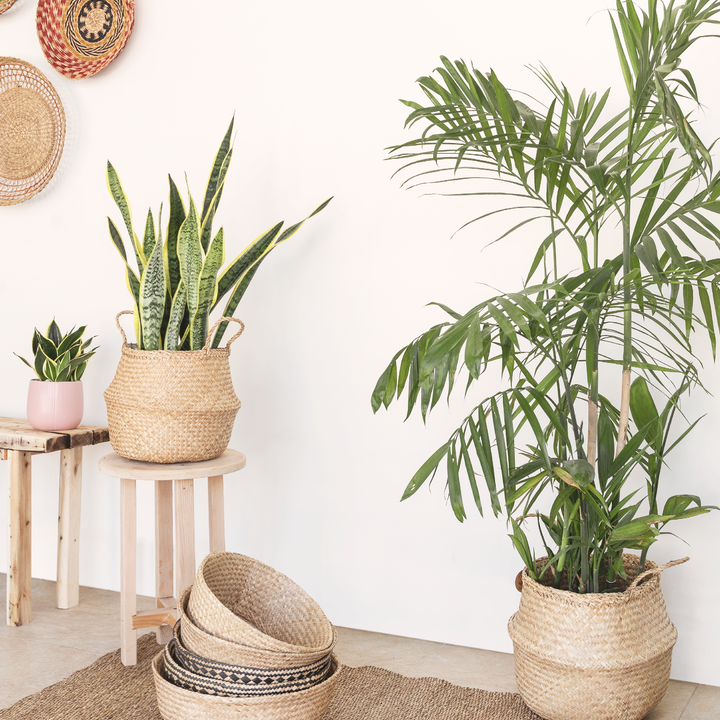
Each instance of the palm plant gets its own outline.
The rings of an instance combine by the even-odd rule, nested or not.
[[[221,317],[232,316],[260,265],[270,252],[294,235],[307,220],[323,210],[330,201],[326,200],[305,219],[284,229],[282,220],[260,235],[224,268],[225,240],[223,227],[213,234],[213,223],[222,195],[233,152],[232,144],[233,118],[214,159],[200,211],[189,191],[187,209],[173,179],[169,176],[169,216],[164,241],[162,235],[162,204],[158,214],[157,230],[152,210],[148,208],[142,243],[133,229],[131,208],[114,166],[107,161],[107,184],[123,220],[136,261],[136,269],[130,264],[121,235],[113,221],[108,217],[109,235],[126,265],[126,280],[135,304],[134,319],[138,350],[199,350],[205,345],[211,313],[228,294]],[[228,324],[225,320],[220,324],[211,347],[218,348]]]
[[[547,105],[522,103],[493,72],[483,74],[464,62],[443,59],[436,76],[417,80],[429,103],[403,102],[412,109],[405,125],[423,128],[419,136],[391,149],[391,157],[400,160],[410,186],[480,181],[495,183],[495,188],[470,194],[501,201],[471,222],[509,211],[516,220],[498,240],[529,226],[537,230],[539,243],[521,290],[497,295],[461,314],[441,304],[450,319],[429,329],[397,353],[377,382],[371,401],[374,412],[406,393],[408,417],[417,407],[424,419],[445,392],[452,393],[458,371],[465,366],[469,387],[488,367],[500,365],[508,386],[482,401],[411,479],[402,499],[412,496],[444,463],[450,505],[459,521],[467,517],[460,475],[466,475],[475,506],[483,512],[477,476],[484,478],[494,514],[507,513],[512,541],[534,578],[583,593],[614,587],[617,574],[623,575],[622,550],[631,547],[645,554],[668,522],[710,511],[697,496],[678,493],[659,506],[659,479],[668,454],[696,424],[677,435],[670,432],[682,395],[701,382],[692,343],[694,331],[708,334],[714,358],[720,307],[720,232],[712,217],[720,211],[720,174],[714,173],[710,153],[695,132],[681,101],[699,102],[693,75],[679,65],[682,57],[720,13],[718,0],[695,0],[663,6],[652,0],[643,11],[634,0],[617,1],[610,23],[627,91],[627,108],[607,118],[609,93],[582,92],[576,98],[543,67],[534,70],[550,98]],[[538,564],[525,530],[530,519],[537,524],[548,561]],[[635,467],[646,474],[647,498],[631,490],[627,480]],[[615,256],[604,250],[617,225],[622,226],[622,253]],[[620,406],[612,402],[616,382],[619,386]],[[655,397],[665,397],[659,411]]]

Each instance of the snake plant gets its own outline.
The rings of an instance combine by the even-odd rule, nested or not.
[[[544,67],[534,70],[547,96],[543,102],[507,89],[495,72],[481,73],[464,61],[443,60],[435,75],[417,80],[429,102],[404,101],[411,110],[405,125],[423,127],[415,138],[390,150],[409,175],[407,182],[496,202],[475,220],[506,214],[514,219],[497,241],[505,242],[516,230],[535,231],[537,240],[522,287],[459,312],[437,303],[449,315],[399,351],[379,378],[371,400],[374,412],[406,393],[408,415],[418,407],[423,419],[444,393],[450,394],[464,365],[469,387],[489,368],[497,368],[505,384],[479,404],[412,478],[402,499],[409,497],[444,465],[450,506],[460,522],[466,517],[463,475],[477,510],[484,512],[479,479],[485,481],[493,514],[507,513],[513,544],[534,577],[547,571],[576,592],[597,592],[623,573],[622,550],[631,547],[645,555],[668,522],[709,512],[698,497],[684,492],[661,501],[658,484],[669,453],[698,422],[679,432],[670,428],[685,393],[700,381],[693,345],[697,333],[707,337],[714,357],[720,320],[720,228],[714,218],[720,211],[720,174],[713,172],[711,154],[695,132],[690,114],[680,107],[688,101],[700,107],[694,77],[681,61],[697,40],[710,34],[720,15],[718,0],[648,1],[645,10],[632,0],[617,0],[609,22],[627,90],[624,110],[607,114],[609,93],[583,92],[575,96]],[[549,563],[540,571],[526,530],[534,526]],[[626,483],[636,467],[646,478],[647,495],[643,498]],[[466,192],[452,192],[458,182]]]
[[[79,381],[85,372],[88,361],[94,355],[97,348],[88,349],[94,337],[83,342],[82,337],[87,327],[82,326],[77,329],[73,328],[69,333],[63,334],[54,318],[49,325],[44,336],[35,328],[32,339],[32,351],[34,355],[34,363],[30,364],[26,359],[16,354],[27,366],[33,369],[39,379],[43,381],[62,382],[72,382]]]
[[[259,236],[225,267],[225,239],[222,227],[213,235],[213,223],[222,195],[233,152],[231,140],[234,119],[230,124],[215,157],[205,191],[202,206],[198,207],[189,191],[187,207],[173,179],[169,175],[169,215],[164,240],[162,234],[162,204],[158,213],[157,226],[151,208],[147,213],[142,241],[134,231],[130,206],[114,166],[107,161],[107,182],[110,193],[120,212],[136,262],[136,270],[131,266],[120,233],[112,219],[108,217],[110,237],[125,263],[127,284],[134,301],[134,322],[138,348],[145,350],[199,350],[206,342],[210,314],[227,295],[222,317],[231,317],[260,265],[270,252],[294,235],[306,220],[323,210],[331,199],[326,200],[304,220],[283,229],[283,222],[279,222]],[[228,323],[222,322],[215,336],[212,347],[218,347]]]

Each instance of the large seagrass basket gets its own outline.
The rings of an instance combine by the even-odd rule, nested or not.
[[[123,338],[122,354],[113,380],[104,394],[107,407],[110,442],[116,453],[130,459],[160,463],[194,462],[217,457],[227,449],[240,402],[234,392],[229,362],[230,346],[244,330],[244,323],[234,318],[220,318],[209,332],[205,348],[195,351],[146,351],[129,344],[119,321],[120,316],[132,311],[123,311],[115,319]],[[213,333],[220,323],[228,320],[240,323],[241,329],[228,342],[225,348],[210,349]]]
[[[294,654],[301,660],[300,664],[319,653],[329,654],[336,640],[334,629],[318,604],[299,586],[280,572],[250,557],[230,552],[218,552],[207,555],[199,567],[189,598],[187,613],[194,624],[206,632],[229,641],[264,650]]]
[[[522,574],[522,594],[519,611],[509,620],[508,630],[514,646],[516,676],[519,692],[529,708],[546,720],[640,720],[660,702],[668,687],[672,650],[678,634],[669,619],[660,586],[660,573],[670,566],[685,562],[688,558],[659,566],[648,560],[645,572],[638,576],[639,557],[624,553],[623,560],[629,583],[625,592],[580,594],[545,586],[531,579],[525,569]]]

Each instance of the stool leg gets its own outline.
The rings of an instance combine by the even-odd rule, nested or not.
[[[8,483],[9,496],[7,602],[7,624],[17,626],[31,623],[31,453],[9,450]]]
[[[173,491],[172,481],[156,481],[155,486],[155,529],[156,551],[156,599],[158,608],[168,607],[168,602],[173,596]],[[156,637],[159,644],[166,644],[172,637],[172,628],[168,625],[162,625],[157,630]]]
[[[79,541],[81,506],[82,468],[82,446],[60,451],[60,480],[59,503],[57,567],[56,599],[58,608],[65,609],[77,606],[79,602]]]
[[[175,534],[177,558],[176,589],[178,598],[186,587],[193,583],[195,574],[195,544],[194,521],[194,485],[193,480],[174,480],[175,502]]]
[[[225,550],[225,528],[223,475],[208,478],[208,496],[209,518],[209,546],[210,552],[220,552]]]
[[[124,666],[135,665],[137,661],[136,631],[133,627],[133,617],[137,611],[136,579],[136,481],[132,479],[121,479],[121,634],[121,659]]]

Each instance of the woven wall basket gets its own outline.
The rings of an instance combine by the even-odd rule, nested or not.
[[[131,34],[134,22],[134,0],[39,0],[36,16],[37,33],[43,51],[48,61],[58,72],[71,79],[83,79],[100,71],[116,58],[123,49]]]
[[[230,346],[244,330],[242,322],[234,318],[220,318],[210,330],[205,348],[197,351],[139,351],[129,344],[119,322],[119,317],[132,311],[123,311],[115,319],[123,337],[122,355],[113,380],[104,394],[107,408],[110,443],[117,454],[130,459],[161,463],[192,462],[217,457],[227,449],[240,403],[233,389],[229,362]],[[228,342],[226,348],[210,349],[213,332],[223,320],[231,320],[241,325],[241,329]]]
[[[669,620],[660,585],[660,573],[669,566],[685,562],[688,558],[660,566],[648,561],[645,572],[636,578],[639,562],[638,556],[624,554],[623,559],[628,578],[633,581],[625,592],[611,594],[597,593],[582,595],[545,586],[532,580],[525,569],[522,575],[522,594],[519,611],[509,620],[509,633],[514,645],[516,678],[520,694],[528,706],[545,720],[640,720],[658,704],[666,692],[669,680],[672,650],[677,638],[677,631]]]
[[[0,14],[4,13],[7,10],[17,1],[15,0],[0,0]]]
[[[166,679],[162,650],[153,661],[153,673],[160,715],[166,720],[321,720],[332,698],[342,668],[334,657],[330,676],[324,681],[305,690],[285,694],[243,698],[234,698],[215,696],[192,691],[174,685]]]
[[[39,192],[48,184],[59,164],[63,149],[65,136],[65,115],[61,101],[53,86],[37,68],[25,61],[10,57],[0,57],[0,206],[16,204],[27,200]]]

